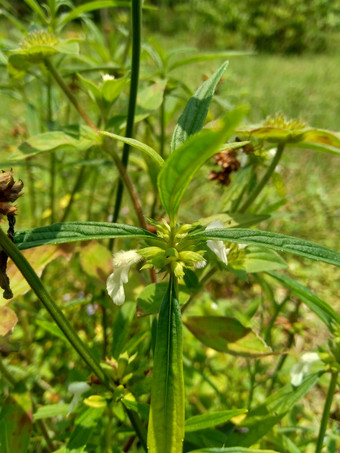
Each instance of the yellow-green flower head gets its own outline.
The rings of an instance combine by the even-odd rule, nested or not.
[[[60,42],[58,38],[53,34],[47,31],[43,30],[36,30],[31,32],[24,38],[20,44],[21,53],[20,51],[17,52],[24,55],[26,59],[32,63],[37,63],[50,56],[58,52],[56,48]]]

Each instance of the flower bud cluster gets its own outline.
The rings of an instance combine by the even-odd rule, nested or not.
[[[205,251],[201,244],[189,238],[188,233],[193,231],[198,226],[189,224],[177,225],[172,229],[165,221],[161,222],[150,221],[155,228],[159,239],[148,241],[151,245],[138,251],[147,262],[142,269],[156,267],[163,271],[170,270],[178,278],[184,277],[184,268],[194,269],[204,267],[206,263],[204,256]]]

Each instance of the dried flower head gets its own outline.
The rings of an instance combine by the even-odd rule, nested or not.
[[[15,202],[22,194],[20,193],[24,185],[20,179],[15,183],[13,176],[13,171],[11,170],[9,171],[0,173],[0,215],[12,215],[16,212],[17,208],[8,204]]]
[[[230,174],[237,171],[241,165],[240,161],[236,158],[236,151],[233,149],[227,149],[218,153],[214,157],[216,164],[222,167],[220,171],[211,171],[209,178],[211,180],[215,180],[224,185],[229,185],[231,181],[230,178]]]

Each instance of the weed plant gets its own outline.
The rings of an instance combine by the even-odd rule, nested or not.
[[[315,204],[313,165],[299,185],[306,187],[305,212],[296,199],[288,205],[287,186],[292,188],[293,155],[331,155],[334,163],[340,152],[340,139],[333,118],[328,122],[312,113],[310,125],[294,114],[293,97],[283,97],[281,105],[261,103],[253,110],[243,104],[254,105],[261,90],[262,72],[252,76],[261,86],[249,94],[242,93],[242,66],[255,65],[258,57],[235,51],[203,53],[187,47],[165,50],[159,40],[142,38],[142,1],[121,2],[103,1],[81,2],[24,0],[31,12],[22,18],[9,2],[3,2],[3,34],[0,46],[1,98],[9,113],[2,118],[1,144],[0,207],[4,227],[0,229],[0,285],[4,291],[0,304],[0,369],[1,375],[0,452],[148,452],[152,453],[207,452],[336,452],[339,444],[338,411],[333,401],[338,385],[340,350],[340,317],[333,303],[337,290],[334,267],[340,267],[340,253],[330,249],[337,243],[334,225],[320,213],[312,222],[315,230],[324,229],[320,245],[309,240],[310,227],[296,229],[289,220],[316,210],[326,200],[323,185],[318,181],[320,204]],[[199,62],[217,65],[193,93],[191,75]],[[275,71],[262,59],[268,84],[275,83]],[[336,197],[328,186],[333,209],[338,209]],[[314,276],[318,284],[305,284]]]

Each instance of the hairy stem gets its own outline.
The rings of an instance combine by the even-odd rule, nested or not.
[[[247,211],[247,210],[255,200],[262,191],[264,187],[265,187],[281,158],[284,150],[284,144],[280,143],[277,148],[276,153],[271,163],[261,180],[251,193],[242,206],[239,212],[243,213]]]
[[[331,379],[325,403],[321,422],[318,436],[316,448],[315,453],[321,453],[323,447],[328,421],[332,403],[336,388],[339,371],[333,371],[331,375]]]
[[[142,0],[133,0],[131,5],[132,17],[131,25],[132,41],[132,53],[131,76],[129,101],[125,136],[129,138],[133,137],[134,120],[137,98],[139,75],[140,60],[141,40],[141,22]],[[118,185],[114,210],[113,217],[113,222],[116,222],[118,218],[121,206],[123,193],[123,182],[121,179],[118,184]],[[122,163],[125,168],[128,164],[130,146],[125,143],[123,149]]]

